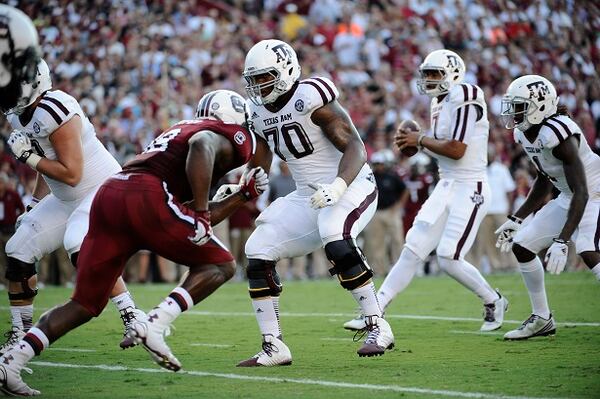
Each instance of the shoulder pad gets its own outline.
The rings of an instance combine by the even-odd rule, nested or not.
[[[300,81],[297,92],[293,99],[295,108],[299,113],[304,114],[308,113],[325,105],[335,100],[339,97],[339,92],[331,80],[324,77],[314,77]]]
[[[565,116],[552,116],[543,122],[538,136],[545,148],[553,148],[566,140],[567,138],[575,133],[580,133],[577,131],[572,131],[578,126]]]
[[[465,83],[453,86],[449,93],[449,100],[453,105],[455,107],[459,107],[464,104],[477,104],[481,106],[485,106],[484,94],[482,89],[475,85]]]
[[[61,91],[50,91],[45,94],[43,98],[38,104],[35,111],[34,116],[40,129],[34,129],[34,136],[43,137],[47,137],[65,123],[78,113],[80,108],[76,100],[69,95]]]

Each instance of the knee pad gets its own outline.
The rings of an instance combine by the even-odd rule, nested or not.
[[[5,277],[12,282],[20,282],[23,290],[21,293],[9,293],[9,300],[16,300],[29,299],[37,296],[37,289],[32,289],[29,287],[28,280],[32,277],[37,274],[34,264],[24,262],[12,257],[8,257],[8,262]]]
[[[249,293],[251,298],[258,298],[272,296],[279,296],[282,291],[282,286],[279,277],[275,268],[277,262],[258,259],[249,259],[249,263],[246,270],[246,274],[249,282]]]
[[[516,243],[514,243],[512,247],[512,251],[516,258],[517,258],[518,262],[522,263],[529,262],[534,259],[537,255],[533,252],[526,248]]]
[[[373,272],[369,266],[363,253],[355,244],[353,239],[346,239],[331,242],[325,245],[325,250],[327,258],[333,266],[329,271],[331,275],[337,275],[341,285],[348,290],[352,290],[359,287],[365,283],[373,276]]]

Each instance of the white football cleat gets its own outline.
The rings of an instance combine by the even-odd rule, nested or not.
[[[549,318],[545,319],[538,315],[532,314],[519,328],[508,332],[504,336],[504,340],[522,340],[538,336],[547,336],[556,334],[556,324],[551,313]]]
[[[264,366],[268,367],[277,366],[286,366],[292,364],[292,358],[290,350],[284,342],[278,338],[270,334],[263,335],[262,350],[258,353],[249,359],[242,361],[237,364],[237,367],[257,367]]]
[[[381,317],[375,316],[369,316],[365,317],[366,323],[365,332],[368,334],[362,346],[356,353],[361,357],[367,357],[383,355],[386,349],[393,349],[394,345],[394,336],[390,326],[386,320]]]
[[[4,333],[6,340],[0,347],[0,356],[4,354],[21,340],[26,334],[23,330],[18,327],[13,326],[11,329]]]
[[[15,355],[18,359],[19,354],[14,351],[9,351],[0,358],[0,391],[7,396],[37,396],[41,394],[40,391],[30,388],[22,379],[20,373],[23,368],[15,358]]]
[[[124,331],[123,338],[119,345],[123,349],[131,348],[137,345],[136,341],[128,336],[128,334],[132,327],[134,323],[140,321],[144,321],[147,317],[146,313],[139,309],[132,307],[128,307],[120,311],[120,316],[123,322],[124,327]]]
[[[366,323],[365,316],[361,313],[360,313],[353,319],[348,321],[343,325],[344,329],[350,330],[353,331],[357,331],[365,329],[367,325]]]
[[[496,330],[502,327],[505,312],[508,310],[508,306],[509,304],[508,300],[497,291],[499,298],[491,304],[484,304],[484,322],[479,330],[482,332],[488,332]]]
[[[149,315],[145,321],[139,321],[134,323],[126,336],[134,340],[137,344],[141,344],[150,355],[153,360],[162,367],[175,372],[181,369],[181,364],[178,359],[174,356],[164,339],[169,328],[165,326],[159,321],[161,310],[156,308],[153,314]]]

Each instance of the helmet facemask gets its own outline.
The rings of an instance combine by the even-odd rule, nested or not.
[[[35,47],[31,46],[22,50],[15,50],[10,54],[4,54],[0,60],[7,68],[11,73],[11,79],[10,83],[2,88],[0,95],[0,110],[5,116],[13,113],[20,115],[29,104],[30,104],[35,91],[30,88],[35,85],[37,74],[37,65],[40,60],[39,53]],[[12,49],[12,39],[9,33],[7,39]]]
[[[527,98],[515,96],[514,97],[508,96],[504,96],[501,103],[501,117],[506,129],[512,129],[516,128],[522,131],[528,130],[533,124],[528,120],[528,116],[534,113],[537,109],[537,104],[533,101]]]
[[[275,68],[268,68],[270,69],[257,70],[243,74],[244,77],[248,83],[245,89],[249,97],[254,104],[258,106],[273,103],[284,91],[281,86],[286,86],[282,84],[280,72]],[[269,76],[273,78],[262,82],[257,82],[258,78],[263,81],[263,77],[267,77]]]
[[[417,87],[420,94],[435,97],[447,93],[450,86],[445,68],[441,67],[427,66],[419,68],[419,73],[420,77],[417,81]],[[440,77],[436,79],[431,78],[436,75]]]

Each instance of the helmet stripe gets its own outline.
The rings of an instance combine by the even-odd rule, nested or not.
[[[210,116],[209,114],[210,110],[210,106],[213,99],[217,93],[215,92],[207,99],[205,111],[205,115],[206,117]]]
[[[209,115],[209,106],[212,99],[216,94],[217,93],[213,93],[208,96],[207,96],[203,102],[200,115],[202,117],[208,117]]]

